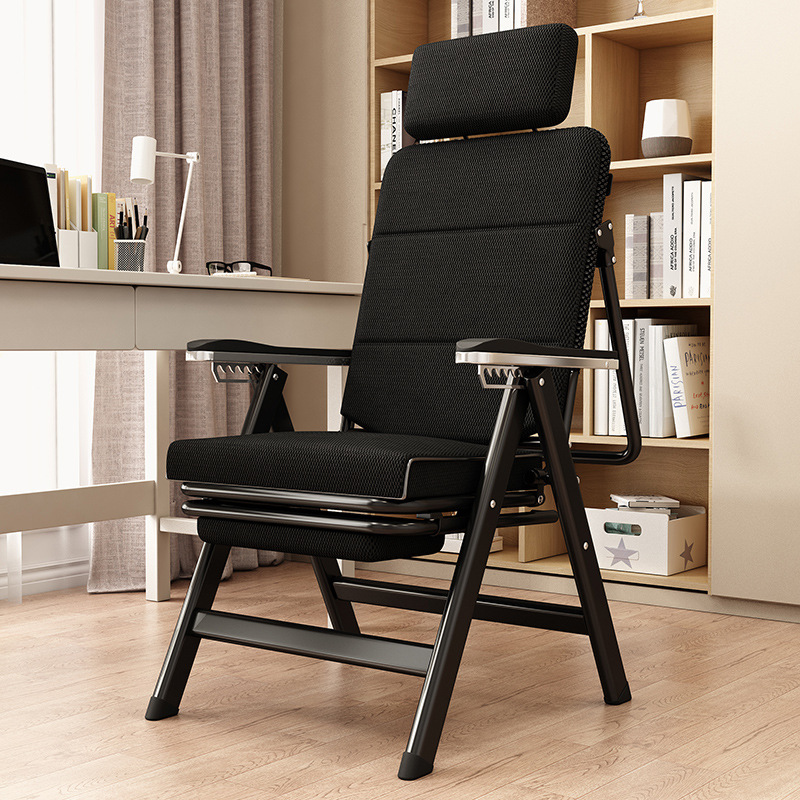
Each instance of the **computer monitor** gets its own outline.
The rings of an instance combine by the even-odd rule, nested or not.
[[[25,164],[0,158],[0,263],[59,267],[59,262],[50,195],[45,171],[42,167]]]

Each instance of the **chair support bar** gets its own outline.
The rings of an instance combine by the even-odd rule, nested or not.
[[[340,513],[328,513],[288,508],[280,509],[264,507],[228,506],[212,501],[197,500],[184,502],[181,509],[188,515],[281,525],[304,528],[336,530],[376,534],[417,535],[434,535],[444,532],[454,532],[464,529],[466,522],[450,517],[439,519],[403,519],[391,517],[349,515]],[[451,519],[453,523],[441,525],[440,523]]]
[[[464,514],[417,519],[406,519],[373,515],[357,515],[289,507],[249,506],[226,504],[213,500],[189,500],[182,505],[182,510],[188,515],[307,528],[350,531],[360,533],[406,535],[434,535],[465,532],[468,521]],[[533,511],[502,514],[499,519],[498,528],[525,525],[553,523],[559,521],[556,511]]]
[[[475,609],[474,618],[487,621],[580,634],[588,634],[582,611],[580,607],[485,595],[479,595]],[[387,583],[362,579],[343,578],[332,583],[337,597],[342,600],[409,610],[441,614],[445,605],[447,594],[445,590],[435,588]]]
[[[362,634],[358,635],[312,626],[214,611],[197,611],[190,633],[196,637],[350,664],[423,677],[427,672],[433,647],[428,645]]]
[[[263,503],[267,505],[286,505],[298,507],[341,509],[346,511],[393,514],[421,514],[462,509],[469,510],[474,502],[473,495],[426,498],[410,500],[375,498],[363,496],[330,494],[304,491],[281,490],[220,484],[186,482],[181,485],[181,492],[190,497],[217,499],[228,502]],[[502,502],[503,507],[534,507],[541,504],[540,491],[508,492]]]

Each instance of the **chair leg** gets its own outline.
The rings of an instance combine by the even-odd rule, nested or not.
[[[204,543],[168,649],[162,669],[145,715],[147,720],[157,720],[176,715],[201,640],[190,633],[196,610],[209,610],[212,605],[231,547]]]
[[[552,484],[564,536],[606,703],[616,705],[629,701],[631,697],[600,573],[581,494],[557,397],[550,370],[543,370],[538,376],[528,381],[528,390]]]
[[[462,550],[459,556],[443,613],[406,750],[403,755],[398,777],[405,780],[414,780],[431,772],[474,611],[477,598],[517,447],[520,440],[528,399],[524,390],[510,389],[505,392],[487,458],[482,486],[473,510]]]
[[[333,629],[348,633],[359,634],[360,631],[351,602],[337,598],[333,589],[332,582],[342,577],[337,561],[332,558],[312,557],[312,562],[315,574],[327,611]]]

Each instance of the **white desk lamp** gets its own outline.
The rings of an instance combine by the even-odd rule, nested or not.
[[[161,152],[156,151],[156,139],[148,136],[134,136],[132,142],[131,169],[130,182],[146,185],[153,184],[155,177],[155,170],[156,156],[162,156],[185,160],[189,167],[173,260],[167,261],[167,268],[169,273],[181,273],[182,265],[178,258],[192,176],[193,168],[199,161],[199,152],[188,152],[184,154]]]

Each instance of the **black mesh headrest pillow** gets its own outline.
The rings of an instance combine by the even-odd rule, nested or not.
[[[548,127],[560,124],[567,116],[570,108],[578,43],[576,31],[564,24],[552,24],[425,44],[414,51],[403,126],[416,139],[435,139]]]

